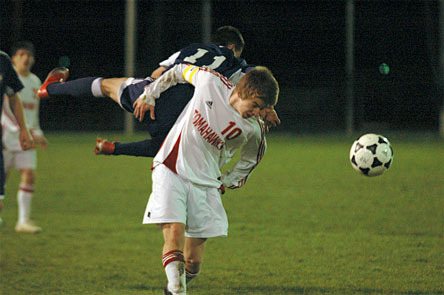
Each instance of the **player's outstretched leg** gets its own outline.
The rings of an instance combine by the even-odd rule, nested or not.
[[[48,74],[46,79],[37,92],[37,94],[40,99],[44,99],[49,97],[50,95],[47,89],[48,85],[55,83],[59,83],[64,82],[68,79],[69,75],[69,69],[64,67],[59,67],[54,69]]]
[[[67,68],[54,68],[48,75],[43,84],[36,94],[42,99],[48,98],[52,96],[90,97],[108,97],[119,104],[119,91],[121,86],[128,78],[113,78],[105,79],[101,77],[91,77],[81,78],[69,81],[66,81],[68,77],[69,71]]]
[[[154,157],[157,153],[165,137],[166,136],[158,136],[151,139],[136,142],[124,143],[119,142],[115,141],[112,142],[105,139],[100,138],[96,139],[95,152],[96,155],[122,155],[142,157]]]
[[[113,155],[115,151],[115,142],[108,141],[107,139],[97,138],[96,141],[96,143],[94,151],[96,155]]]

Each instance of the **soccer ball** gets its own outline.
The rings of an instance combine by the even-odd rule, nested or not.
[[[393,150],[388,139],[383,136],[375,134],[365,134],[354,142],[350,150],[350,160],[353,168],[360,173],[366,176],[377,176],[382,174],[391,167],[393,160]]]

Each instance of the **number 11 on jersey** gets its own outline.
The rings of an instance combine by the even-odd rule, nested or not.
[[[200,59],[204,57],[209,51],[205,49],[199,48],[198,48],[196,53],[192,55],[185,58],[184,59],[185,62],[188,62],[192,64],[196,64],[198,59]],[[218,68],[226,59],[226,57],[222,55],[220,56],[215,56],[213,57],[213,61],[211,64],[205,65],[209,68],[214,70]]]

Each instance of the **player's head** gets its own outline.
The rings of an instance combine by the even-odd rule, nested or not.
[[[245,42],[243,36],[237,28],[230,26],[222,26],[215,31],[211,38],[212,43],[229,48],[229,49],[233,50],[235,56],[240,57],[245,45]]]
[[[236,87],[233,93],[236,93],[239,98],[239,101],[234,102],[233,106],[244,118],[248,118],[252,116],[259,116],[261,110],[266,108],[273,107],[278,102],[279,86],[277,81],[270,70],[266,67],[258,66],[242,77]]]
[[[28,41],[19,41],[14,44],[11,49],[11,55],[12,61],[18,72],[26,72],[30,70],[34,64],[35,49],[33,44]]]

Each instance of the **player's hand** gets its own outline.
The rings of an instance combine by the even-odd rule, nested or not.
[[[19,141],[20,139],[20,145],[23,150],[28,150],[34,147],[33,139],[32,138],[28,130],[29,129],[24,128],[20,130]]]
[[[36,145],[40,145],[42,149],[46,149],[48,144],[48,141],[45,136],[41,135],[33,135],[34,143]]]
[[[225,187],[222,183],[221,185],[218,189],[219,192],[222,196],[225,192]]]
[[[225,188],[224,184],[221,184],[219,188],[218,189],[219,192],[222,196],[225,192]],[[217,178],[219,179],[218,180],[222,181],[220,180],[222,180],[222,176],[221,176]]]
[[[151,112],[150,113],[150,118],[155,121],[155,112],[154,108],[155,106],[154,99],[148,101],[145,94],[142,94],[134,103],[133,105],[135,118],[142,122],[144,118],[147,111]]]
[[[264,121],[265,123],[266,131],[268,132],[270,127],[275,127],[280,124],[281,124],[281,122],[274,108],[272,107],[268,108],[266,108],[261,111],[261,117]]]

